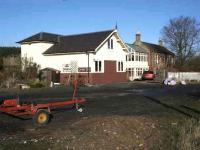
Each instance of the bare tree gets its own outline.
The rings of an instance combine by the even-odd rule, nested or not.
[[[21,60],[21,67],[22,67],[21,69],[22,73],[22,77],[26,80],[33,79],[37,78],[39,71],[40,66],[35,63],[34,63],[32,58],[24,57],[22,57]]]
[[[161,34],[163,39],[166,44],[167,47],[176,53],[177,57],[177,63],[178,67],[184,66],[183,65],[187,59],[194,55],[197,50],[198,52],[198,48],[200,40],[200,25],[198,21],[194,18],[190,17],[179,16],[181,17],[170,19],[169,24],[163,27]]]

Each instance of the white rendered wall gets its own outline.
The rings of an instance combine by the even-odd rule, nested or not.
[[[127,61],[126,64],[126,68],[149,68],[147,60],[146,62],[140,61]]]
[[[46,58],[46,60],[44,64],[45,68],[48,67],[56,69],[61,71],[61,73],[68,73],[63,70],[63,65],[69,64],[70,66],[71,62],[77,62],[77,67],[87,67],[88,65],[88,56],[85,54],[69,54],[67,55],[59,55],[45,56]]]
[[[48,43],[33,43],[31,44],[22,44],[21,47],[21,57],[24,58],[22,57],[27,57],[27,58],[32,60],[35,64],[36,63],[42,67],[40,68],[44,68],[45,66],[46,61],[45,57],[42,53],[44,52],[54,44]]]
[[[189,80],[189,81],[193,80],[200,81],[200,72],[168,72],[168,78],[175,78],[175,79],[180,81],[185,80]]]

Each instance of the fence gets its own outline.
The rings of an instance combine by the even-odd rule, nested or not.
[[[168,78],[174,78],[178,80],[187,80],[192,81],[193,80],[200,81],[200,72],[168,72]]]

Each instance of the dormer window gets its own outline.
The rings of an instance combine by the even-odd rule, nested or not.
[[[113,49],[113,39],[109,38],[111,39],[108,39],[108,49]]]

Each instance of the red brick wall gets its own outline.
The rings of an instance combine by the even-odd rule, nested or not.
[[[89,78],[90,84],[97,84],[110,83],[114,83],[127,82],[128,81],[126,76],[126,72],[116,72],[116,61],[104,61],[104,73],[91,73],[89,74]],[[82,73],[77,75],[79,80],[80,78],[81,80],[81,82],[87,83],[88,81],[88,74],[86,73]],[[61,74],[61,78],[60,76],[61,82],[62,84],[66,84],[68,82],[69,74]]]
[[[149,70],[153,70],[153,51],[151,50],[149,50],[148,55],[148,60]]]
[[[62,73],[60,76],[60,80],[61,84],[69,84],[71,79],[72,82],[74,80],[74,76],[76,75],[72,74],[71,75],[68,73]],[[80,74],[76,74],[77,80],[79,80],[80,83],[84,84],[88,82],[88,74],[86,73],[78,73]]]
[[[93,73],[92,76],[92,82],[93,84],[106,83],[115,83],[124,82],[128,81],[126,77],[126,73],[124,72],[116,72],[116,61],[104,61],[104,73]]]

